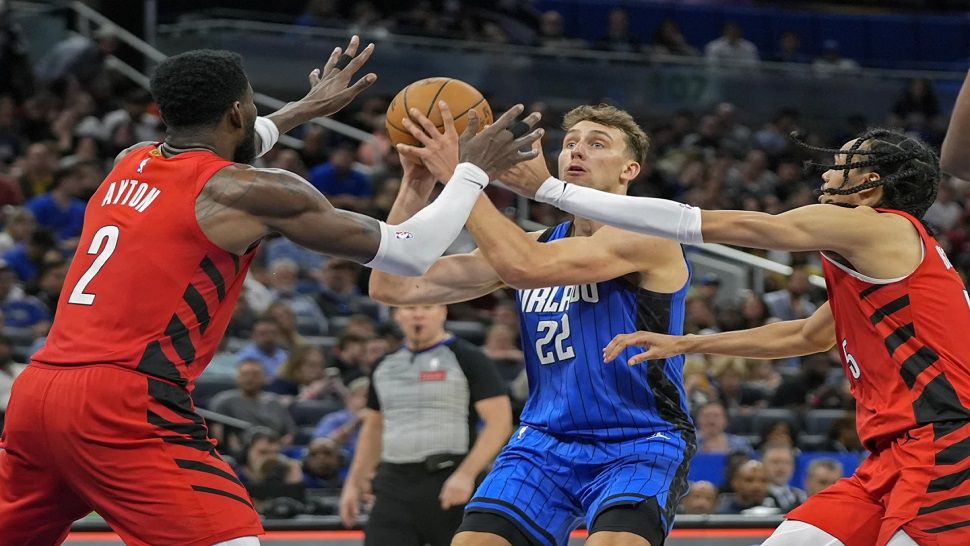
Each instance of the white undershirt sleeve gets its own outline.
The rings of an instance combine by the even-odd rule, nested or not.
[[[381,222],[382,237],[377,254],[366,266],[393,274],[409,276],[421,276],[439,258],[458,236],[479,196],[489,181],[488,176],[483,170],[471,163],[461,163],[457,167],[452,177],[436,200],[407,220],[397,225],[391,225]]]
[[[675,240],[689,244],[698,244],[703,242],[701,230],[701,209],[665,199],[619,195],[567,183],[554,177],[549,177],[537,191],[536,199],[578,216],[600,222],[622,229]]]

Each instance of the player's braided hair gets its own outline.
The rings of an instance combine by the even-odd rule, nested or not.
[[[820,171],[837,170],[843,171],[843,181],[839,188],[829,188],[820,191],[832,195],[847,195],[882,186],[884,191],[883,197],[878,206],[902,211],[920,219],[936,199],[940,179],[939,160],[935,152],[925,142],[898,131],[882,128],[872,128],[859,136],[848,150],[810,146],[795,133],[791,135],[792,139],[805,149],[826,153],[846,156],[846,163],[841,165],[809,162],[806,167]],[[851,169],[867,169],[880,175],[879,179],[868,181],[855,187],[845,188]],[[856,162],[855,156],[864,156]]]

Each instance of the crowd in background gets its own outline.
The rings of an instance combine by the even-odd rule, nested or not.
[[[757,66],[761,61],[810,64],[816,75],[827,76],[858,71],[860,65],[854,60],[843,56],[837,40],[827,39],[807,49],[796,31],[783,32],[772,51],[759,51],[755,44],[744,38],[744,28],[729,20],[723,27],[721,36],[712,36],[708,42],[692,44],[683,35],[677,21],[668,18],[654,29],[638,29],[632,24],[629,12],[620,6],[609,10],[605,29],[596,40],[587,40],[569,35],[565,30],[563,14],[555,10],[540,11],[528,2],[510,1],[491,3],[484,7],[475,2],[435,2],[427,0],[392,7],[369,1],[310,0],[302,14],[295,21],[295,25],[325,28],[346,29],[378,38],[390,34],[467,40],[485,43],[533,46],[549,51],[592,50],[639,54],[648,58],[681,57],[702,58],[712,64],[733,62],[739,65]],[[805,50],[819,51],[814,56]]]
[[[200,406],[257,426],[244,431],[213,423],[221,448],[236,456],[242,481],[256,485],[270,479],[317,488],[338,488],[353,448],[373,364],[402,341],[386,307],[366,297],[367,270],[352,262],[320,256],[279,237],[263,241],[221,349],[201,378],[196,398]],[[61,286],[79,237],[86,202],[110,170],[115,154],[138,141],[163,139],[165,129],[148,93],[104,68],[100,61],[117,43],[109,33],[57,45],[46,59],[27,59],[9,26],[0,31],[0,74],[18,74],[18,78],[0,78],[0,274],[0,415],[5,408],[12,380],[42,343],[56,311]],[[687,394],[699,429],[699,452],[732,454],[724,483],[697,482],[683,508],[692,513],[782,508],[804,498],[804,491],[785,489],[797,450],[862,452],[850,411],[823,430],[803,431],[805,411],[853,409],[837,352],[791,360],[763,361],[689,355],[684,371]],[[796,108],[783,110],[765,125],[746,126],[734,105],[723,103],[708,111],[678,111],[665,120],[642,120],[651,138],[650,154],[630,193],[666,197],[708,208],[737,208],[775,213],[816,202],[819,174],[802,170],[805,159],[832,160],[807,153],[788,136],[797,130],[811,143],[837,147],[872,123],[899,128],[939,145],[947,122],[927,80],[912,80],[885,119],[871,120],[849,115],[839,133],[819,134],[804,126]],[[302,148],[278,146],[256,164],[282,168],[301,174],[338,206],[385,219],[398,191],[403,170],[383,127],[389,97],[365,93],[341,117],[375,136],[370,142],[356,143],[315,125],[295,131]],[[686,332],[703,333],[740,329],[809,316],[826,297],[809,283],[809,275],[821,272],[818,254],[762,253],[796,268],[791,277],[768,277],[765,292],[722,293],[722,279],[712,275],[696,277],[687,303]],[[498,367],[519,407],[527,394],[514,293],[507,290],[449,308],[451,331],[482,346]],[[643,41],[626,27],[622,15],[613,13],[603,42],[589,45],[564,37],[557,13],[532,14],[533,42],[546,47],[592,47],[706,56],[747,55],[754,63],[761,55],[747,47],[738,29],[729,28],[701,51],[683,42],[675,25],[662,24],[651,41]],[[964,278],[970,270],[970,211],[966,211],[967,183],[946,178],[926,219]],[[444,33],[469,21],[419,2],[388,25],[388,32]],[[353,28],[385,21],[364,2],[357,2],[349,15],[332,16],[333,2],[313,1],[298,23]],[[562,115],[539,101],[530,107],[544,112],[546,157],[554,167],[561,134],[556,124]],[[478,22],[461,35],[503,41],[512,33],[498,22]],[[811,467],[806,489],[842,472],[830,460]],[[549,206],[531,204],[529,219],[550,226],[565,218]],[[503,189],[488,188],[499,208],[514,213],[515,198]],[[752,417],[767,408],[790,410],[784,417],[754,427]],[[778,60],[806,61],[791,46]],[[496,19],[526,15],[497,12]]]

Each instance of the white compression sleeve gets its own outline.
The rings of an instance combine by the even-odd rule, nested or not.
[[[682,243],[694,244],[703,243],[701,228],[701,209],[684,204],[664,199],[626,196],[613,194],[572,184],[550,176],[537,191],[536,200],[550,204],[562,210],[581,217],[605,223],[622,229],[676,240]]]
[[[483,189],[489,182],[487,174],[472,163],[462,163],[457,166],[452,177],[436,200],[407,220],[397,225],[391,225],[381,222],[382,237],[377,255],[365,266],[398,275],[421,276],[433,264],[456,239]]]

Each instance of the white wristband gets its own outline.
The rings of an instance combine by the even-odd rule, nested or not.
[[[537,191],[536,200],[553,205],[562,210],[579,216],[627,230],[670,239],[689,244],[699,244],[703,242],[701,227],[701,209],[684,204],[664,199],[617,195],[568,183],[550,176]]]
[[[256,118],[254,130],[260,139],[260,147],[257,151],[257,157],[260,157],[273,148],[278,141],[280,136],[279,129],[273,121],[265,117],[260,116]]]

